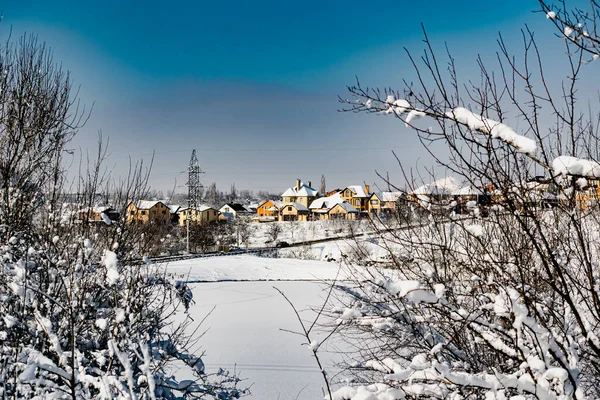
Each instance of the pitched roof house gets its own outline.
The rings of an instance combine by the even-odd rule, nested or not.
[[[282,201],[285,205],[289,203],[298,203],[302,205],[306,208],[310,205],[313,200],[317,198],[319,194],[318,191],[311,187],[311,183],[309,180],[307,184],[302,183],[298,178],[296,181],[296,185],[287,189],[286,191],[281,194]]]
[[[271,200],[266,200],[260,204],[256,210],[257,216],[253,220],[257,222],[265,222],[274,221],[278,219],[280,209],[283,205],[283,201]]]
[[[189,219],[191,224],[195,224],[205,222],[209,222],[216,221],[219,216],[219,211],[211,207],[205,205],[201,205],[196,209],[190,208],[188,207],[180,208],[178,214],[178,224],[181,226],[186,226],[187,221],[189,217]]]
[[[150,223],[159,224],[168,224],[171,219],[171,210],[161,201],[137,200],[139,201],[129,201],[127,209],[127,222],[135,224],[146,224]]]
[[[309,221],[310,212],[308,208],[302,204],[297,202],[293,202],[284,204],[279,212],[279,221]]]
[[[219,209],[220,214],[220,218],[223,219],[232,220],[236,218],[241,214],[246,214],[250,212],[242,205],[237,203],[228,203],[224,205]]]
[[[347,187],[341,191],[341,198],[345,201],[353,206],[360,212],[364,212],[368,211],[369,197],[370,199],[369,185],[367,185],[363,188],[362,186],[358,185],[352,185]]]

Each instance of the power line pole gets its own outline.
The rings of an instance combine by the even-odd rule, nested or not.
[[[188,180],[187,184],[188,188],[188,209],[186,221],[187,225],[187,252],[190,253],[189,236],[189,228],[192,217],[192,211],[195,215],[197,220],[197,212],[200,202],[201,190],[203,186],[200,182],[200,176],[203,172],[200,168],[196,154],[196,150],[193,149],[188,169]]]

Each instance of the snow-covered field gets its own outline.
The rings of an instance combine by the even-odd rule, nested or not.
[[[343,237],[348,235],[352,232],[357,233],[369,232],[373,230],[373,226],[371,221],[367,220],[354,221],[350,220],[321,220],[319,221],[297,222],[279,222],[257,223],[251,223],[252,235],[249,241],[250,247],[262,247],[272,244],[272,239],[269,234],[274,224],[281,228],[276,241],[285,241],[291,243],[314,240]]]
[[[238,371],[245,380],[242,386],[251,385],[251,398],[262,399],[322,399],[323,380],[304,338],[281,330],[301,330],[292,308],[273,287],[281,289],[302,313],[302,318],[309,320],[316,314],[309,309],[321,305],[326,294],[326,284],[309,281],[335,279],[339,269],[338,263],[306,260],[261,258],[252,256],[236,256],[182,261],[168,264],[168,271],[192,281],[207,281],[191,285],[195,302],[188,312],[198,322],[213,309],[200,332],[208,329],[199,343],[206,352],[204,359],[209,371],[214,371],[220,367]],[[340,359],[333,352],[336,347],[335,342],[326,342],[321,349],[328,373],[336,373],[333,362]]]

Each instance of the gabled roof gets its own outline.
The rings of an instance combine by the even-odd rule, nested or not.
[[[315,197],[319,194],[317,190],[303,183],[302,182],[298,191],[295,186],[287,189],[281,196],[284,197],[293,197],[297,196],[308,197]]]
[[[291,206],[295,207],[298,211],[310,211],[305,206],[297,202],[290,202],[292,203],[288,203],[284,204],[284,207]]]
[[[243,205],[236,203],[226,203],[220,208],[222,208],[226,206],[230,207],[232,209],[237,212],[248,212],[248,211]]]
[[[364,188],[360,185],[350,185],[352,186],[347,186],[344,190],[349,189],[356,195],[353,197],[366,198],[371,197],[366,192]]]
[[[346,212],[351,213],[358,213],[358,210],[354,207],[351,205],[347,203],[340,203],[333,205],[329,210],[328,212],[332,211],[334,208],[339,206],[339,207],[343,208]]]
[[[314,209],[330,208],[335,205],[344,202],[340,195],[340,193],[336,193],[328,197],[323,197],[316,199],[309,205],[309,209],[313,210]]]
[[[401,191],[397,191],[393,192],[376,192],[377,196],[381,201],[386,202],[394,202],[401,198],[405,197],[405,193]]]
[[[137,200],[139,201],[132,202],[135,206],[138,209],[142,210],[146,210],[150,209],[155,206],[159,203],[163,204],[162,201],[152,200],[154,201],[144,200]]]
[[[280,207],[284,204],[283,203],[282,201],[274,200],[266,200],[261,203],[260,202],[257,208],[259,208],[261,207],[268,202],[274,203],[272,204],[277,208],[282,208]]]
[[[459,189],[462,185],[456,178],[452,177],[447,177],[438,180],[429,184],[424,185],[413,190],[410,194],[417,195],[452,195],[453,192]]]
[[[208,206],[206,205],[200,205],[197,207],[197,211],[202,212],[211,209],[218,211],[213,207]],[[189,207],[182,207],[177,211],[180,212],[185,211],[191,208]]]
[[[169,209],[171,214],[176,214],[183,209],[183,207],[179,205],[169,205],[167,206]]]

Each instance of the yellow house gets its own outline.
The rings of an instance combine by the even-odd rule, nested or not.
[[[383,212],[384,213],[390,213],[397,209],[398,203],[401,199],[406,197],[405,193],[400,191],[394,192],[373,192],[369,198],[368,207],[369,215],[374,216],[379,215]]]
[[[218,220],[219,212],[215,209],[211,207],[205,206],[201,206],[197,209],[189,208],[190,207],[183,208],[179,210],[178,224],[181,226],[186,226],[186,222],[189,216],[191,224],[195,224],[205,222],[210,222]]]
[[[279,221],[302,221],[304,222],[309,220],[310,213],[308,208],[301,204],[296,202],[291,202],[293,203],[284,204],[281,209],[279,215]]]
[[[169,223],[171,218],[171,211],[162,201],[154,201],[140,200],[138,201],[130,201],[127,208],[127,222],[134,224],[158,224],[163,225]]]
[[[291,187],[285,191],[282,195],[282,201],[284,206],[290,203],[297,203],[303,206],[308,209],[309,205],[317,198],[319,194],[317,190],[313,189],[309,180],[307,184],[303,184],[298,178],[295,187]]]
[[[347,203],[338,203],[329,210],[327,214],[329,219],[336,220],[341,219],[345,219],[352,220],[357,219],[359,212],[356,208],[351,205]]]
[[[369,200],[370,196],[369,189],[369,185],[366,185],[365,188],[359,185],[347,186],[342,192],[341,190],[341,197],[346,203],[350,204],[360,212],[367,212],[369,208]]]
[[[383,195],[380,193],[373,192],[369,198],[368,205],[368,211],[370,216],[378,216],[381,214],[382,206],[383,201],[382,200]]]
[[[311,213],[312,219],[317,220],[321,220],[330,218],[328,213],[331,208],[337,204],[344,202],[341,198],[339,193],[335,193],[329,196],[323,197],[313,200],[309,206],[309,209]]]

